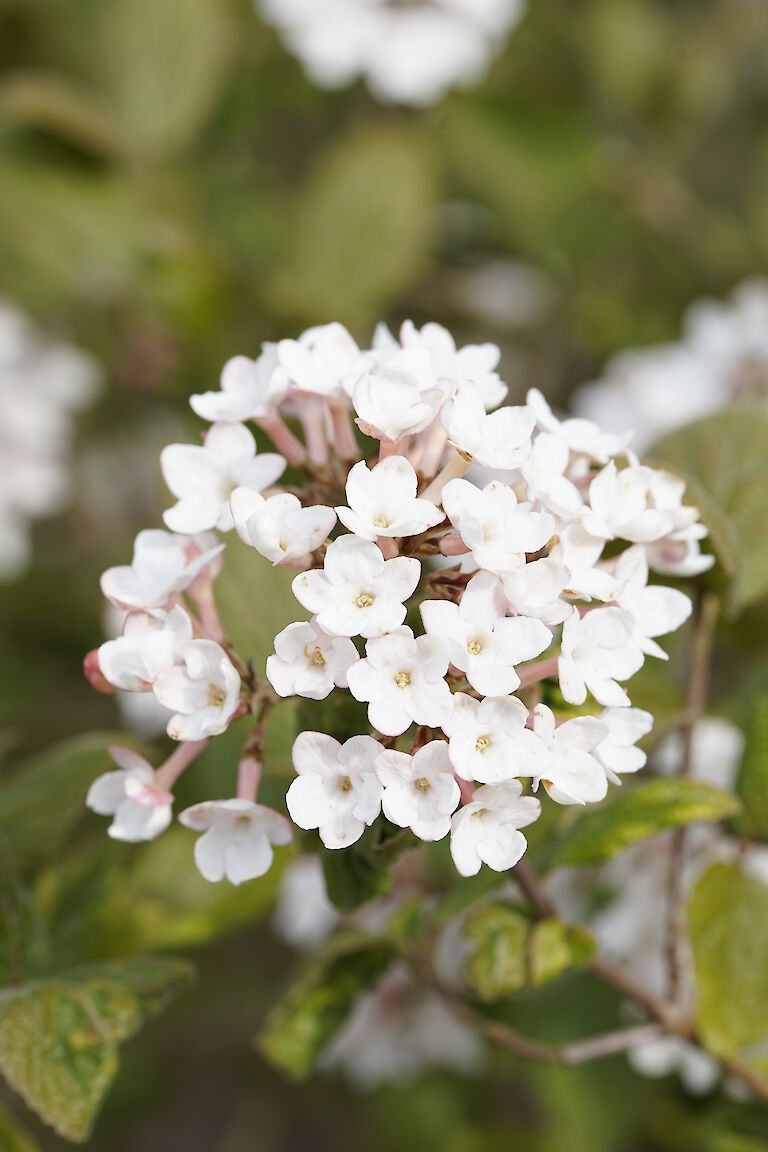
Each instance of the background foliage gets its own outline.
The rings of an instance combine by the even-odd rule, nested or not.
[[[164,500],[155,459],[162,443],[198,435],[185,397],[213,386],[225,358],[313,323],[339,318],[363,341],[377,318],[441,319],[460,339],[495,339],[514,398],[536,384],[558,403],[624,346],[675,338],[685,305],[765,270],[768,238],[768,17],[760,0],[579,0],[537,0],[482,86],[421,114],[381,108],[359,86],[337,95],[316,90],[244,0],[0,0],[0,293],[100,357],[109,384],[99,405],[81,421],[76,502],[70,514],[39,527],[34,571],[3,591],[0,607],[0,972],[11,991],[0,996],[0,1069],[70,1138],[88,1133],[92,1107],[115,1079],[91,1141],[94,1149],[413,1149],[440,1147],[447,1152],[633,1152],[695,1148],[715,1152],[765,1150],[765,1113],[717,1094],[692,1104],[672,1080],[654,1083],[634,1077],[622,1058],[580,1069],[545,1069],[494,1056],[483,1076],[464,1081],[443,1074],[362,1096],[328,1076],[297,1085],[279,1076],[249,1045],[297,962],[268,930],[278,871],[238,892],[205,885],[192,867],[190,837],[180,828],[138,849],[107,842],[101,821],[83,812],[83,797],[121,720],[111,700],[94,695],[78,675],[80,659],[102,636],[97,579],[105,566],[125,560],[135,531],[156,521]],[[694,480],[721,564],[708,580],[728,608],[715,660],[714,706],[751,733],[741,781],[743,833],[767,841],[765,703],[768,675],[764,506],[743,493],[760,483],[768,453],[766,423],[734,414],[731,428],[716,422],[669,438],[657,452]],[[692,893],[690,909],[703,1026],[714,1050],[729,1053],[768,1036],[768,897],[762,885],[721,864]],[[498,970],[498,945],[534,932],[527,923],[497,923],[492,905],[483,908],[469,979],[481,1000],[523,989],[500,1013],[545,1040],[614,1025],[617,999],[580,971],[590,942],[557,938],[577,972],[554,984],[551,952],[535,952],[533,970]],[[533,847],[541,863],[594,863],[660,827],[734,814],[715,793],[675,796],[673,782],[651,781],[581,824]],[[232,546],[219,596],[240,648],[263,660],[275,631],[293,615],[286,582]],[[651,708],[661,729],[680,715],[683,635],[668,666],[641,675],[634,703]],[[245,732],[220,737],[181,787],[183,804],[226,788]],[[7,1092],[0,1117],[0,1150],[54,1149],[60,1143]],[[289,1065],[299,1023],[286,1004],[265,1046]],[[275,802],[284,790],[292,732],[288,718],[269,751]],[[443,899],[461,902],[438,852],[422,866]],[[486,287],[500,261],[514,261],[527,291]],[[28,1081],[44,1044],[53,1063],[42,1087]],[[359,901],[347,873],[330,881],[341,904]],[[368,892],[380,882],[362,863],[352,879]],[[181,988],[187,991],[157,1021],[148,1019]],[[136,958],[163,951],[181,960],[147,962]],[[368,976],[383,960],[374,948],[363,967]],[[723,1016],[725,986],[737,1004]]]

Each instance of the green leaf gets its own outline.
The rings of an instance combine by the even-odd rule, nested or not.
[[[118,1066],[117,1048],[110,1027],[116,1019],[102,1017],[99,1011],[112,1007],[123,1027],[136,1001],[116,988],[111,1006],[102,995],[100,1005],[87,987],[58,982],[37,986],[23,987],[0,998],[0,1070],[8,1082],[23,1098],[28,1106],[65,1138],[79,1142],[88,1139],[95,1117]]]
[[[302,1078],[311,1072],[326,1045],[346,1019],[358,995],[372,987],[383,973],[394,956],[392,943],[358,934],[346,934],[335,938],[323,952],[313,960],[310,968],[271,1012],[257,1041],[257,1048],[270,1063],[291,1077]]]
[[[535,988],[552,981],[571,970],[587,966],[595,954],[595,941],[585,929],[568,925],[554,918],[549,918],[533,923],[523,910],[511,905],[493,904],[481,908],[469,916],[463,933],[473,947],[464,967],[464,977],[468,985],[480,999],[490,1002],[513,996],[527,988]]]
[[[696,1015],[698,1027],[705,1043],[716,1055],[731,1056],[768,1041],[768,887],[760,880],[745,873],[736,865],[723,863],[712,866],[700,879],[689,897],[688,924],[694,960],[697,995]]]
[[[435,194],[432,154],[421,135],[396,125],[375,128],[370,124],[343,138],[332,147],[306,181],[289,228],[287,250],[271,285],[271,296],[289,315],[312,320],[338,318],[349,324],[367,325],[395,299],[399,299],[422,271],[427,256]]]
[[[95,733],[61,742],[19,766],[11,777],[0,784],[0,858],[3,862],[3,873],[9,868],[25,873],[54,858],[69,841],[74,826],[85,814],[85,800],[89,786],[97,776],[113,767],[106,748],[113,743],[135,746],[136,740],[121,733]]]
[[[737,783],[737,792],[743,802],[743,812],[736,818],[735,827],[740,836],[768,841],[768,696],[761,696],[754,701],[746,732],[746,740]]]
[[[388,870],[377,865],[365,854],[356,850],[354,846],[348,849],[336,851],[323,851],[322,856],[322,864],[329,898],[336,907],[344,911],[352,911],[385,893],[390,885],[390,876]]]
[[[728,600],[730,609],[734,614],[763,598],[768,590],[768,534],[764,531],[768,513],[768,416],[764,409],[737,408],[702,420],[664,438],[653,450],[654,458],[680,474],[690,484],[689,501],[700,506],[703,521],[709,529],[713,548],[731,583]]]
[[[686,778],[660,778],[632,786],[625,786],[613,793],[608,800],[580,815],[555,846],[547,861],[548,868],[569,865],[589,865],[603,863],[632,845],[670,828],[683,826],[697,822],[718,822],[733,816],[741,809],[737,798],[708,785]]]
[[[525,988],[527,981],[527,948],[531,924],[523,910],[505,905],[492,905],[480,909],[468,919],[463,933],[473,946],[471,954],[465,963],[464,978],[469,987],[483,1000],[492,1001],[513,995]]]
[[[99,80],[128,140],[142,153],[160,157],[183,148],[197,135],[213,111],[229,71],[233,42],[228,6],[217,0],[101,0],[97,27]]]
[[[87,1140],[99,1107],[118,1067],[117,1046],[135,1035],[144,1021],[156,1014],[192,980],[192,968],[184,962],[165,957],[143,957],[107,964],[84,966],[54,980],[17,986],[0,995],[0,1072],[33,1111],[65,1138],[76,1141]]]
[[[582,927],[569,925],[555,919],[544,919],[533,926],[529,940],[530,982],[534,988],[552,981],[570,970],[588,966],[594,957],[596,950],[594,938]]]

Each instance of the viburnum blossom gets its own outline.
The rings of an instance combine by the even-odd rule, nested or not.
[[[90,787],[86,801],[87,806],[99,815],[109,815],[114,817],[107,833],[114,839],[129,842],[149,841],[161,834],[171,824],[173,795],[166,789],[158,785],[154,769],[144,758],[131,749],[113,746],[107,750],[118,768],[97,778]]]
[[[258,6],[266,19],[277,27],[289,51],[299,58],[311,79],[322,87],[343,88],[360,76],[365,78],[373,96],[387,103],[421,106],[437,103],[453,85],[465,87],[479,81],[507,33],[521,20],[526,8],[525,0],[413,0],[405,5],[398,0],[326,0],[259,0]]]
[[[513,868],[527,847],[521,830],[538,818],[542,799],[565,804],[597,803],[622,775],[642,768],[652,716],[631,706],[629,682],[649,655],[664,656],[655,639],[679,627],[691,612],[688,597],[657,582],[652,573],[703,570],[700,542],[706,534],[679,478],[641,464],[628,449],[629,436],[604,433],[591,421],[560,419],[535,389],[524,404],[497,408],[506,398],[498,348],[488,344],[458,346],[444,327],[405,322],[396,336],[381,324],[366,348],[337,322],[228,361],[219,391],[193,397],[194,410],[214,422],[200,446],[172,445],[162,455],[164,476],[179,502],[164,515],[171,532],[140,532],[132,565],[108,570],[102,581],[105,594],[127,614],[122,634],[85,658],[85,673],[98,690],[151,694],[168,712],[168,733],[179,745],[160,770],[134,760],[94,788],[89,804],[115,817],[113,835],[145,839],[169,823],[174,782],[211,738],[248,716],[251,726],[237,768],[237,794],[228,800],[200,800],[182,814],[182,822],[202,833],[195,852],[203,876],[239,883],[268,869],[274,847],[288,842],[289,824],[257,801],[270,716],[286,697],[323,701],[322,731],[300,731],[293,746],[294,777],[284,800],[294,825],[317,833],[325,848],[344,851],[364,835],[422,840],[450,839],[450,852],[461,875]],[[292,567],[296,618],[275,620],[274,650],[263,665],[237,650],[216,609],[215,584],[224,561],[217,536],[231,527],[265,562]],[[275,607],[260,593],[258,558],[252,551],[254,579],[241,609],[267,620]],[[252,420],[277,450],[258,452],[246,420]],[[278,484],[289,461],[289,488]]]

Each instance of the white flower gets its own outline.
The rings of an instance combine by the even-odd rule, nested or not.
[[[574,453],[587,455],[599,463],[606,463],[611,457],[621,454],[628,446],[632,438],[632,433],[610,434],[602,432],[599,426],[591,421],[581,418],[571,418],[560,421],[553,413],[542,393],[537,389],[532,389],[527,393],[526,402],[535,414],[537,425],[543,432],[554,434],[564,441],[568,448]]]
[[[496,371],[501,357],[500,349],[495,344],[469,345],[457,350],[454,339],[448,330],[434,322],[425,324],[420,330],[410,321],[405,321],[400,330],[400,341],[404,348],[420,347],[428,349],[431,354],[435,373],[441,384],[446,387],[449,396],[453,396],[460,388],[468,383],[476,388],[481,395],[486,411],[495,408],[504,401],[508,390]]]
[[[617,562],[614,573],[618,586],[615,598],[620,607],[631,613],[635,623],[634,638],[644,653],[667,660],[669,655],[651,638],[676,631],[692,613],[691,599],[679,590],[659,585],[647,587],[648,573],[648,563],[644,549],[640,546],[634,546],[622,553]]]
[[[375,771],[375,763],[382,750],[380,744],[371,737],[363,735],[353,737],[342,744],[324,733],[306,731],[299,734],[293,746],[293,764],[298,775],[289,788],[285,799],[293,822],[303,829],[317,828],[326,848],[337,849],[348,847],[359,839],[367,825],[371,825],[380,812],[382,788]]]
[[[534,708],[534,732],[545,748],[542,769],[538,774],[551,798],[560,804],[586,804],[602,800],[607,792],[606,772],[596,757],[596,749],[609,734],[608,726],[594,717],[577,717],[557,726],[552,712],[546,705],[540,704]]]
[[[584,704],[588,690],[599,703],[607,707],[629,706],[629,697],[616,681],[628,680],[644,663],[643,653],[635,638],[635,622],[632,615],[617,607],[602,607],[587,612],[583,617],[575,607],[563,626],[561,655],[558,662],[560,686],[564,698],[570,703],[577,705]]]
[[[653,471],[645,466],[633,465],[618,471],[614,461],[610,461],[591,482],[589,488],[589,508],[584,516],[583,527],[592,535],[606,540],[621,538],[634,542],[652,542],[668,534],[674,528],[671,516],[654,508],[650,499]]]
[[[481,490],[465,479],[453,479],[446,484],[442,492],[442,501],[445,511],[479,566],[491,572],[502,574],[524,567],[526,553],[535,553],[546,544],[555,532],[554,520],[548,513],[532,512],[529,504],[519,504],[512,488],[496,479]]]
[[[349,689],[355,698],[369,703],[368,716],[371,725],[384,735],[395,736],[404,732],[412,722],[432,727],[442,727],[449,717],[452,707],[452,696],[444,677],[448,667],[448,650],[442,638],[427,636],[415,638],[410,628],[400,626],[384,636],[369,640],[366,645],[366,658],[348,668]]]
[[[405,5],[388,0],[323,0],[259,0],[264,16],[278,27],[289,50],[299,57],[311,78],[321,86],[335,88],[347,85],[359,76],[364,76],[373,95],[382,101],[422,107],[439,101],[453,85],[465,86],[477,82],[485,71],[500,38],[520,20],[526,8],[523,0],[421,0]]]
[[[458,872],[463,876],[475,875],[484,863],[497,872],[507,871],[519,862],[527,847],[527,841],[519,829],[537,821],[542,807],[535,797],[522,797],[522,785],[515,779],[498,784],[489,784],[477,789],[471,802],[465,805],[453,816],[451,832],[451,853]]]
[[[614,783],[620,783],[620,775],[624,773],[635,773],[645,765],[647,758],[646,753],[635,746],[637,742],[649,733],[653,726],[653,716],[648,712],[633,708],[610,708],[603,711],[598,718],[607,728],[607,734],[599,744],[594,748],[593,753],[603,767],[609,780]]]
[[[357,650],[350,639],[328,635],[314,618],[311,622],[292,623],[275,637],[275,654],[267,658],[266,676],[280,697],[297,695],[316,700],[325,699],[335,686],[347,688],[347,670],[358,658]]]
[[[234,525],[228,501],[235,487],[242,486],[260,491],[272,484],[282,475],[286,462],[282,456],[271,453],[256,454],[256,443],[250,431],[243,424],[217,423],[211,426],[202,446],[174,444],[164,448],[161,454],[161,467],[166,484],[179,503],[164,513],[165,524],[173,531],[190,534],[216,527],[224,532]]]
[[[160,673],[156,678],[153,686],[156,697],[163,705],[176,713],[168,723],[168,735],[177,740],[199,740],[225,731],[238,704],[240,689],[240,677],[223,648],[215,642],[207,640],[194,640],[184,648],[180,663]]]
[[[405,620],[406,610],[404,603],[414,592],[419,580],[421,568],[420,562],[414,558],[397,557],[386,561],[375,543],[348,534],[334,541],[326,552],[323,571],[315,570],[302,573],[294,579],[292,587],[297,600],[309,611],[316,614],[321,627],[333,635],[372,637],[398,627]]]
[[[465,387],[446,405],[443,416],[450,443],[465,457],[487,467],[505,471],[519,467],[529,458],[532,450],[531,437],[535,422],[534,414],[526,407],[505,407],[487,415],[480,392],[474,387]]]
[[[393,442],[408,434],[413,434],[428,428],[446,401],[446,390],[440,387],[433,368],[431,356],[426,349],[414,348],[399,351],[382,363],[372,363],[354,383],[351,393],[353,405],[358,418],[357,423],[365,434]]]
[[[241,540],[255,549],[274,564],[279,564],[303,559],[325,542],[336,522],[336,514],[332,508],[321,505],[303,507],[298,497],[289,493],[279,493],[266,499],[250,488],[241,487],[234,490],[230,498],[230,506],[235,528]]]
[[[114,818],[107,832],[113,839],[129,842],[152,841],[165,830],[171,822],[173,797],[169,792],[156,786],[154,769],[143,757],[127,748],[112,745],[107,751],[119,770],[103,774],[91,784],[86,801],[87,807],[100,815],[109,815]]]
[[[131,613],[126,617],[122,636],[101,645],[98,654],[99,667],[105,678],[116,687],[128,691],[149,691],[158,675],[178,662],[182,653],[192,640],[192,621],[182,607],[176,606],[169,612],[159,610]]]
[[[445,600],[430,600],[421,604],[421,614],[427,633],[448,642],[451,664],[464,673],[472,687],[485,696],[504,696],[516,690],[521,682],[514,667],[540,654],[549,646],[553,635],[540,620],[520,616],[506,618],[506,601],[500,581],[489,573],[481,572],[471,579],[459,605]]]
[[[202,802],[184,810],[179,816],[179,822],[191,830],[203,833],[196,841],[194,851],[195,861],[202,876],[209,882],[218,882],[225,878],[235,885],[263,876],[270,868],[273,860],[273,845],[286,845],[292,840],[293,834],[288,820],[272,809],[245,799],[234,798],[226,800]]]
[[[420,748],[413,756],[394,750],[384,750],[376,762],[376,773],[383,787],[382,808],[385,816],[393,823],[402,828],[410,828],[419,839],[426,841],[435,841],[444,838],[450,832],[451,816],[460,801],[460,791],[454,776],[447,745],[444,741],[432,741]]]
[[[643,1076],[654,1079],[662,1078],[677,1072],[684,1087],[692,1096],[705,1096],[713,1090],[721,1078],[722,1070],[717,1060],[706,1052],[676,1036],[666,1036],[631,1049],[627,1056],[634,1071]]]
[[[453,713],[448,723],[443,725],[443,729],[450,738],[449,751],[451,761],[457,773],[464,779],[489,784],[504,782],[516,776],[539,777],[546,752],[539,738],[526,727],[528,712],[524,704],[513,696],[491,697],[479,701],[465,694],[455,694]]]
[[[540,433],[533,441],[532,455],[523,465],[521,470],[527,485],[529,499],[537,502],[556,515],[567,520],[582,516],[585,504],[577,487],[565,474],[570,460],[570,450],[567,442],[562,437],[548,433]]]
[[[281,340],[277,346],[277,359],[294,390],[327,399],[343,396],[342,381],[362,366],[363,356],[357,344],[344,326],[336,322],[308,329],[296,340]]]
[[[659,574],[685,578],[695,577],[710,569],[714,564],[716,559],[714,555],[701,553],[699,539],[686,533],[672,535],[646,545],[646,553],[650,567]]]
[[[293,860],[282,872],[273,923],[278,936],[292,947],[303,950],[310,950],[317,947],[329,937],[339,921],[339,914],[329,899],[321,860],[318,855],[312,854]]]
[[[570,613],[571,607],[560,595],[570,584],[569,573],[564,564],[555,556],[551,554],[504,575],[503,580],[504,593],[514,614],[540,619],[544,624],[551,626],[561,623]]]
[[[605,601],[613,599],[616,591],[616,581],[613,575],[605,569],[597,566],[605,547],[605,540],[590,534],[581,523],[570,524],[560,535],[560,543],[550,555],[564,564],[568,571],[567,593],[585,599],[597,599]]]
[[[227,361],[221,373],[221,391],[212,391],[190,396],[190,405],[197,415],[208,421],[237,423],[249,420],[263,419],[271,415],[285,395],[288,381],[285,374],[278,365],[276,344],[265,344],[261,355],[254,360],[242,355],[236,356]]]
[[[116,606],[131,609],[163,608],[173,595],[181,593],[189,587],[209,563],[223,551],[224,545],[217,544],[214,539],[197,541],[160,530],[144,530],[136,536],[132,565],[109,568],[101,577],[101,589],[106,598]]]
[[[374,541],[378,536],[399,537],[415,535],[441,522],[445,516],[431,501],[417,498],[418,479],[415,471],[409,461],[401,456],[389,456],[369,470],[364,460],[360,461],[350,470],[346,484],[346,493],[349,507],[337,507],[336,511],[341,522],[354,534]]]

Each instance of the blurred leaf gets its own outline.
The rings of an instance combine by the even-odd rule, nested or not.
[[[717,1055],[733,1055],[768,1041],[768,887],[734,864],[714,864],[700,879],[689,897],[688,924],[694,960],[697,995],[697,1023],[704,1042]]]
[[[102,0],[98,16],[99,73],[102,85],[128,140],[136,149],[148,155],[165,157],[187,145],[204,125],[217,101],[229,71],[234,37],[227,2],[217,0]]]
[[[96,776],[114,767],[106,751],[110,743],[136,747],[136,740],[123,733],[95,733],[61,742],[19,766],[11,778],[0,781],[0,858],[5,857],[3,873],[10,867],[24,873],[53,858],[69,840],[74,826],[85,815],[85,800],[89,786]]]
[[[272,281],[271,292],[286,313],[316,322],[336,317],[351,325],[367,324],[403,294],[421,272],[427,259],[435,194],[435,177],[429,144],[412,130],[394,126],[368,126],[338,141],[320,161],[303,188],[288,231],[289,246]]]
[[[27,1134],[10,1114],[4,1109],[0,1107],[0,1152],[39,1152],[39,1145]]]
[[[280,567],[273,567],[252,549],[234,538],[227,548],[223,571],[216,582],[216,601],[227,634],[240,654],[246,659],[253,658],[257,674],[263,678],[267,658],[274,650],[274,636],[294,620],[305,615],[297,604],[290,588],[295,574]]]
[[[555,919],[545,919],[535,924],[531,931],[529,944],[530,982],[534,988],[556,979],[569,970],[586,967],[595,956],[596,946],[593,937],[582,927],[569,925]]]
[[[111,1020],[103,1018],[90,989],[64,983],[24,987],[0,997],[0,1069],[8,1082],[23,1098],[28,1106],[65,1138],[79,1142],[87,1139],[104,1096],[117,1071],[118,1061],[116,1045],[110,1034]],[[127,995],[113,1006],[120,1012],[130,1010],[131,998]]]
[[[481,1000],[493,1001],[512,996],[528,987],[538,987],[556,979],[568,971],[587,966],[594,956],[595,942],[584,928],[573,927],[551,917],[533,924],[523,910],[510,905],[494,904],[479,909],[468,917],[464,929],[464,937],[474,946],[464,966],[464,977],[468,985]]]
[[[364,904],[384,894],[390,886],[390,876],[388,870],[378,866],[369,857],[352,846],[351,848],[337,851],[323,851],[322,858],[323,871],[329,898],[336,907],[344,911],[352,911]]]
[[[761,599],[768,591],[768,535],[765,530],[768,513],[768,415],[764,409],[738,408],[714,415],[671,434],[654,447],[653,457],[677,472],[690,484],[689,501],[699,505],[703,521],[709,529],[713,547],[725,572],[732,582],[729,594],[730,610],[736,613]]]
[[[118,985],[137,999],[144,1020],[152,1018],[164,1010],[168,1003],[194,982],[195,970],[189,962],[169,957],[149,955],[130,958],[79,967],[68,972],[69,977],[90,982],[98,980]]]
[[[346,1019],[358,995],[372,988],[393,958],[394,950],[390,942],[356,933],[339,935],[317,956],[313,958],[307,971],[270,1013],[257,1040],[257,1048],[270,1063],[291,1077],[303,1078],[311,1072],[326,1045]]]
[[[35,128],[44,129],[96,155],[112,159],[120,156],[123,147],[118,126],[99,105],[98,94],[79,85],[68,77],[46,72],[20,71],[7,75],[0,85],[0,116]]]
[[[228,883],[212,884],[201,877],[193,863],[193,837],[185,829],[173,827],[152,843],[142,845],[128,866],[118,874],[109,900],[102,912],[101,932],[104,945],[113,954],[164,950],[201,945],[241,925],[259,921],[272,906],[286,853],[278,853],[274,864],[266,876],[235,888]]]
[[[507,905],[492,905],[481,909],[469,917],[464,928],[464,934],[474,947],[465,964],[463,972],[466,983],[483,1000],[492,1001],[516,994],[527,985],[527,948],[530,930],[530,921],[523,911]]]
[[[710,786],[688,778],[660,778],[635,785],[625,786],[611,795],[608,800],[580,815],[555,846],[547,861],[548,868],[569,865],[591,865],[605,862],[633,844],[653,836],[666,829],[698,822],[717,822],[735,815],[741,809],[737,798]]]
[[[10,1085],[22,1096],[28,1106],[65,1138],[79,1142],[88,1139],[96,1114],[118,1067],[117,1045],[134,1036],[145,1019],[156,1014],[191,981],[191,967],[179,961],[158,957],[143,958],[77,969],[54,981],[23,985],[0,994],[0,1069]]]
[[[768,696],[761,696],[754,700],[746,732],[745,746],[737,782],[737,792],[742,801],[743,809],[735,821],[735,828],[741,836],[768,841]]]

